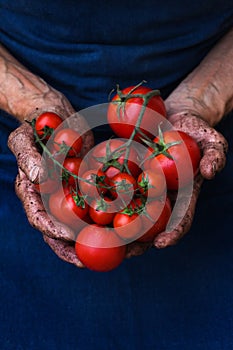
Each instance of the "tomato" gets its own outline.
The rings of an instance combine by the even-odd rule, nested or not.
[[[102,272],[106,272],[111,270],[117,267],[121,264],[125,257],[126,251],[126,247],[124,243],[115,233],[113,229],[97,225],[89,225],[82,229],[78,235],[75,245],[75,250],[78,257],[81,262],[88,268],[95,271]]]
[[[129,203],[127,207],[135,212],[140,212],[142,208],[144,208],[146,200],[146,197],[145,197],[141,195],[138,197],[134,197],[130,203]]]
[[[117,197],[120,201],[118,203],[118,210],[122,209],[122,205],[123,203],[124,207],[129,203],[130,203],[131,199],[133,198],[137,188],[137,183],[134,177],[126,173],[120,173],[116,175],[110,180],[110,185],[111,189],[110,190],[112,197],[116,199]]]
[[[194,139],[187,134],[180,131],[170,130],[164,132],[161,136],[154,139],[145,156],[144,168],[155,170],[162,167],[166,180],[168,190],[178,190],[179,187],[183,187],[189,184],[190,182],[197,173],[199,169],[199,165],[201,157],[201,153],[199,147]],[[158,146],[159,144],[159,154],[157,154]],[[189,156],[190,158],[190,164],[189,161]]]
[[[85,207],[81,208],[83,203],[80,200],[80,205],[76,204],[73,197],[74,195],[71,189],[67,187],[59,187],[59,189],[54,193],[50,195],[48,202],[49,210],[52,215],[59,221],[69,226],[74,230],[79,231],[84,225],[88,219],[87,215],[88,213],[88,206],[85,202]],[[78,203],[78,199],[76,202]]]
[[[49,197],[48,204],[50,213],[58,220],[60,221],[64,221],[63,220],[64,215],[61,209],[61,205],[62,201],[65,197],[65,195],[69,193],[68,187],[64,189],[61,185],[56,192],[52,193]]]
[[[166,189],[166,181],[163,172],[158,170],[156,171],[150,170],[152,169],[147,169],[140,174],[137,181],[139,190],[141,193],[147,197],[157,197],[163,194]]]
[[[105,174],[100,170],[95,169],[91,169],[89,170],[88,170],[82,174],[81,179],[79,179],[79,187],[82,194],[90,196],[92,198],[99,198],[100,194],[104,195],[105,194],[107,193],[109,185],[109,180]]]
[[[45,138],[43,139],[48,140],[51,135],[54,131],[63,121],[61,117],[55,113],[51,112],[45,112],[38,116],[38,117],[36,120],[35,125],[35,129],[37,133],[37,135],[41,138]]]
[[[78,230],[82,227],[83,223],[83,219],[87,216],[89,207],[82,196],[78,193],[71,192],[64,197],[61,203],[61,209],[63,216],[61,220],[64,223],[68,225],[76,230]]]
[[[116,232],[122,239],[127,240],[131,240],[140,234],[142,226],[142,222],[140,216],[136,213],[132,213],[134,212],[127,214],[126,212],[128,211],[124,211],[117,213],[114,217],[113,222],[113,226]]]
[[[80,153],[82,147],[83,141],[82,143],[82,138],[80,134],[74,130],[69,128],[64,128],[66,129],[62,129],[55,133],[54,138],[54,146],[55,150],[60,152],[64,154],[66,154],[67,157],[71,157],[76,156]]]
[[[143,98],[148,94],[152,94],[147,102],[145,111],[141,122],[140,129],[142,132],[149,136],[153,136],[157,135],[157,127],[166,115],[166,111],[164,102],[160,95],[158,90],[154,91],[150,88],[145,86],[138,85],[136,86],[131,86],[126,88],[121,91],[118,90],[117,94],[113,98],[108,107],[107,115],[108,123],[116,135],[123,138],[130,138],[131,135],[136,125],[142,110]],[[134,140],[140,141],[141,133],[136,133]]]
[[[89,211],[89,215],[92,220],[97,224],[102,225],[107,225],[111,224],[115,215],[115,207],[112,201],[107,197],[104,198],[96,199],[91,202],[90,204]]]
[[[50,194],[56,191],[60,185],[60,168],[57,168],[54,164],[49,157],[43,157],[41,160],[42,163],[47,172],[47,177],[46,179],[41,181],[40,177],[39,180],[37,184],[35,184],[35,187],[38,193],[45,194]]]
[[[145,211],[140,215],[143,225],[143,230],[144,234],[136,240],[142,242],[152,242],[155,237],[161,232],[164,231],[171,215],[171,204],[169,199],[168,198],[164,201],[154,200],[145,204]]]
[[[138,165],[139,161],[138,153],[132,145],[128,151],[124,140],[116,139],[111,139],[102,142],[96,145],[89,153],[89,159],[90,167],[99,169],[100,167],[104,171],[108,178],[111,178],[117,174],[121,172],[127,172],[127,169],[129,170],[130,174],[136,177],[140,174],[140,169]],[[125,162],[127,167],[122,169],[122,166],[125,160],[126,156],[126,152],[129,152],[127,162]],[[117,150],[120,146],[121,148]]]
[[[69,157],[64,160],[63,167],[71,173],[75,175],[76,176],[81,176],[86,170],[87,172],[87,166],[86,162],[79,157]],[[76,187],[76,185],[78,182],[78,178],[76,178],[64,170],[63,169],[62,174],[63,183],[71,186]]]
[[[40,183],[36,184],[35,185],[36,190],[40,193],[43,194],[49,194],[53,193],[57,190],[59,186],[59,182],[58,178],[52,178],[48,177],[48,179]]]

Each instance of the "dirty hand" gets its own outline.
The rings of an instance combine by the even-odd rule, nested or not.
[[[195,179],[192,194],[188,196],[184,195],[180,200],[180,210],[183,214],[185,208],[186,214],[179,217],[179,211],[177,211],[177,225],[173,225],[173,229],[164,232],[157,236],[153,244],[159,248],[165,247],[176,243],[183,235],[189,231],[193,218],[198,197],[203,179],[212,179],[216,173],[222,170],[226,162],[227,142],[223,136],[215,130],[215,126],[220,122],[222,118],[230,113],[233,109],[233,83],[232,79],[233,69],[233,47],[232,43],[233,35],[233,28],[223,36],[209,52],[203,60],[178,86],[170,95],[165,102],[169,120],[173,125],[175,129],[186,132],[196,140],[202,151],[202,158],[200,164],[200,172]]]
[[[29,221],[31,225],[43,233],[43,237],[45,241],[60,258],[79,267],[83,267],[76,255],[74,249],[74,245],[75,235],[73,231],[65,225],[52,218],[45,209],[43,201],[34,184],[38,183],[39,179],[46,179],[47,173],[45,168],[42,164],[42,157],[35,144],[33,130],[29,123],[23,122],[21,126],[11,133],[8,140],[9,147],[14,154],[17,160],[19,171],[15,184],[16,193],[21,201]],[[92,147],[93,143],[92,135],[90,131],[88,131],[83,136],[83,145],[82,154],[84,154]],[[74,117],[76,121],[75,129],[80,132],[87,129],[87,125],[80,115],[74,114],[71,119],[73,121]]]
[[[224,137],[213,128],[204,120],[190,112],[191,113],[186,112],[180,113],[170,116],[169,120],[175,129],[189,134],[198,144],[202,153],[200,164],[199,174],[194,178],[192,193],[183,191],[183,192],[179,198],[174,216],[172,222],[171,232],[168,226],[166,232],[161,233],[155,238],[154,245],[158,248],[163,248],[175,244],[183,235],[189,231],[193,220],[196,205],[202,184],[204,179],[212,179],[216,173],[222,170],[225,165],[227,148],[227,142]]]

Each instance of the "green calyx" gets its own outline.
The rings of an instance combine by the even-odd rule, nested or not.
[[[106,156],[102,157],[95,157],[95,159],[99,162],[103,164],[102,171],[105,172],[108,168],[113,167],[121,171],[122,173],[125,169],[128,173],[128,169],[127,166],[123,161],[123,165],[119,162],[119,158],[125,153],[127,154],[127,148],[125,144],[122,149],[122,147],[120,147],[113,151],[111,151],[110,146],[111,138],[106,144]]]
[[[76,205],[76,206],[80,207],[84,209],[86,205],[85,200],[85,196],[81,196],[75,191],[73,191],[73,193],[71,195]]]
[[[141,140],[146,144],[146,145],[152,149],[152,154],[143,161],[143,163],[147,160],[148,160],[162,154],[163,155],[168,158],[172,160],[174,160],[173,156],[169,153],[169,149],[174,146],[180,144],[181,144],[182,141],[176,141],[168,143],[165,142],[161,128],[160,129],[160,125],[158,129],[159,129],[158,142],[154,142],[144,139]]]
[[[137,212],[131,208],[127,207],[120,212],[120,213],[130,216],[130,217],[134,215],[135,214],[137,214]]]
[[[149,178],[147,174],[143,173],[142,176],[142,178],[140,182],[138,182],[138,185],[145,191],[143,192],[147,192],[149,190],[147,189],[154,188],[156,187],[154,185],[153,187],[150,183]]]
[[[117,104],[117,113],[118,119],[119,121],[121,117],[124,118],[125,114],[125,109],[127,101],[131,99],[135,99],[139,98],[143,100],[142,107],[142,115],[144,114],[146,106],[148,105],[150,99],[155,96],[160,96],[160,92],[158,89],[150,91],[149,92],[145,94],[139,93],[135,93],[135,92],[142,84],[147,82],[144,80],[135,86],[126,94],[123,93],[118,84],[117,83],[117,87],[116,91],[119,98],[110,103]]]
[[[111,205],[107,203],[107,201],[103,198],[100,197],[96,202],[96,210],[99,211],[103,212],[107,212],[108,208],[112,206]]]
[[[122,181],[115,181],[114,183],[116,187],[116,191],[118,192],[122,192],[121,191],[126,193],[130,192],[131,193],[133,189],[134,192],[134,188],[133,184],[129,183],[124,179],[120,180]]]

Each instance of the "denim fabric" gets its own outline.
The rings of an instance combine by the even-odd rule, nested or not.
[[[41,234],[30,226],[21,205],[14,192],[13,182],[17,171],[14,159],[9,153],[2,154],[0,159],[0,185],[1,189],[0,204],[0,231],[1,235],[0,254],[0,278],[1,282],[0,295],[1,304],[0,321],[0,347],[4,350],[28,349],[85,350],[93,349],[102,350],[140,349],[177,350],[231,350],[233,346],[232,330],[233,326],[232,305],[233,275],[233,237],[232,232],[233,184],[232,180],[233,150],[231,145],[226,168],[215,179],[204,184],[191,231],[176,246],[161,250],[152,249],[141,256],[127,260],[117,269],[108,273],[96,273],[86,270],[80,270],[60,260],[43,241]],[[232,118],[225,127],[228,131],[229,140],[233,139]]]
[[[233,350],[233,296],[233,237],[232,233],[233,183],[232,179],[233,159],[233,117],[226,118],[218,127],[228,139],[230,146],[226,168],[211,181],[205,182],[199,199],[192,229],[176,246],[161,250],[151,249],[143,255],[126,261],[117,269],[108,273],[96,273],[86,270],[81,270],[60,260],[43,241],[41,234],[29,225],[21,204],[14,192],[14,180],[17,173],[16,161],[6,146],[8,134],[17,126],[17,121],[1,112],[0,119],[0,271],[0,349],[5,350],[123,350]],[[117,82],[123,85],[134,84],[145,78],[155,88],[161,88],[165,96],[202,58],[213,44],[229,28],[232,18],[232,1],[185,2],[184,0],[159,2],[155,1],[131,1],[105,2],[103,10],[101,3],[95,1],[79,2],[70,0],[53,2],[20,0],[16,2],[0,0],[0,40],[28,67],[66,94],[77,109],[106,101],[108,93]],[[158,23],[156,29],[152,30],[154,21]]]

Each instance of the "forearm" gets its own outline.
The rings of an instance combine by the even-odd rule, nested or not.
[[[185,112],[194,114],[200,116],[208,122],[212,126],[216,125],[221,120],[223,116],[229,113],[233,108],[233,29],[231,29],[217,44],[208,54],[202,62],[187,77],[173,92],[166,101],[166,106],[169,116],[180,112],[185,113]]]
[[[56,112],[63,117],[67,117],[69,114],[73,113],[73,109],[65,97],[59,92],[47,84],[44,80],[30,72],[13,57],[4,47],[0,45],[0,108],[15,117],[21,122],[27,119],[31,119],[43,111],[47,110]]]

